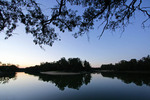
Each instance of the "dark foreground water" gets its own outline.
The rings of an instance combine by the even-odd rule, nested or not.
[[[111,73],[91,74],[78,75],[62,76],[58,76],[38,75],[31,75],[23,73],[16,73],[16,74],[8,76],[0,76],[0,100],[150,100],[150,76],[148,75],[136,74],[115,74]]]

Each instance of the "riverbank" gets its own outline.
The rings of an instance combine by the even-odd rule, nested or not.
[[[48,71],[46,72],[40,72],[41,74],[54,75],[77,75],[82,74],[87,72],[66,72],[54,71]]]
[[[100,70],[98,72],[102,73],[101,72],[114,73],[130,73],[133,74],[131,73],[135,74],[133,73],[138,74],[150,74],[150,71],[119,71],[107,70]]]
[[[90,72],[88,71],[75,72],[71,72],[57,71],[52,71],[40,72],[41,74],[54,75],[76,75],[90,73],[104,73],[102,72],[106,73],[104,72],[109,73],[116,73],[129,74],[150,74],[150,71],[118,71],[104,70],[97,70],[93,71]]]

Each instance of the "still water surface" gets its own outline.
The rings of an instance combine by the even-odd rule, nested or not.
[[[0,100],[84,100],[135,100],[150,100],[150,76],[146,75],[116,75],[109,74],[105,73],[100,74],[90,74],[80,75],[60,76],[36,75],[32,75],[18,72],[15,75],[5,76],[6,77],[0,76]]]

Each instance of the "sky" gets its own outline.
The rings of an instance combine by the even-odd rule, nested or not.
[[[66,59],[71,58],[75,58],[77,57],[81,59],[81,60],[85,60],[89,61],[93,68],[94,67],[99,67],[103,64],[116,63],[122,60],[129,60],[134,58],[136,59],[140,59],[143,57],[147,57],[145,56],[150,55],[150,29],[148,28],[143,29],[141,24],[142,22],[146,17],[141,13],[137,12],[135,16],[137,17],[133,18],[132,19],[132,24],[128,25],[128,26],[123,33],[120,31],[113,32],[109,31],[105,31],[105,32],[101,38],[100,40],[98,37],[102,30],[102,28],[98,28],[99,23],[96,23],[95,28],[96,29],[92,30],[88,33],[89,35],[89,41],[86,34],[81,37],[79,37],[76,39],[71,35],[74,34],[70,32],[60,33],[61,41],[55,41],[52,47],[48,46],[43,46],[45,50],[41,49],[39,46],[34,44],[32,35],[28,34],[25,33],[24,26],[20,24],[18,28],[15,31],[13,36],[6,40],[4,39],[5,35],[3,31],[0,34],[0,60],[2,63],[6,63],[17,64],[22,68],[23,67],[27,67],[31,66],[38,65],[42,62],[49,62],[58,61],[60,58],[65,57]],[[55,4],[55,0],[42,0],[41,4],[43,4],[41,6],[46,13],[49,11],[50,5],[54,5]],[[146,5],[150,4],[150,0],[145,0],[142,5]]]

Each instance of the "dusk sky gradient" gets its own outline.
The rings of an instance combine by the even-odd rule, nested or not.
[[[79,37],[76,39],[71,35],[74,34],[70,32],[60,33],[61,41],[55,41],[52,47],[44,45],[45,46],[43,46],[45,50],[41,49],[39,46],[34,44],[32,35],[28,34],[25,33],[25,30],[23,25],[19,24],[19,26],[14,32],[15,34],[13,36],[6,40],[4,40],[5,35],[3,31],[0,34],[0,60],[2,63],[6,63],[19,64],[19,67],[27,67],[40,64],[42,62],[51,62],[56,61],[63,57],[67,58],[65,59],[77,57],[81,58],[81,60],[86,60],[90,62],[93,67],[99,67],[102,65],[100,64],[116,63],[120,61],[121,60],[129,60],[133,58],[139,59],[150,54],[150,29],[148,28],[143,29],[141,24],[146,18],[143,14],[143,13],[136,12],[135,17],[136,18],[131,18],[131,20],[132,24],[128,25],[124,32],[119,31],[113,32],[109,31],[109,30],[104,32],[103,36],[99,39],[98,37],[100,34],[102,30],[102,28],[98,28],[99,24],[100,23],[95,23],[95,29],[90,31],[88,34],[89,36],[89,41],[86,34],[81,37]],[[41,0],[41,8],[42,6],[44,12],[46,13],[51,9],[46,9],[49,8],[55,4],[55,0]],[[149,6],[150,2],[150,0],[143,0],[143,5],[145,5]],[[79,6],[78,10],[82,9]]]

